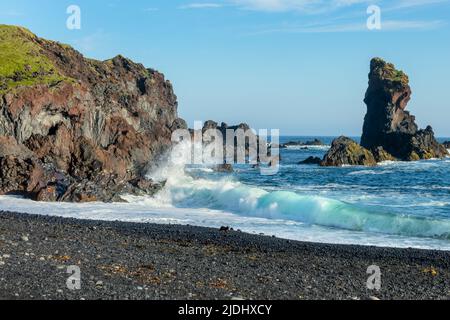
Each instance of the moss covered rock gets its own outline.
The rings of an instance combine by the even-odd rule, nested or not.
[[[376,161],[373,154],[368,150],[362,147],[351,139],[343,136],[341,136],[333,141],[332,145],[330,149],[326,155],[321,163],[321,166],[333,166],[356,165],[371,166],[375,166],[377,162]]]
[[[372,152],[377,162],[390,161],[396,161],[397,159],[390,154],[386,151],[385,151],[383,147],[376,147]]]
[[[54,85],[62,81],[67,81],[74,80],[63,75],[49,57],[42,51],[41,40],[27,29],[21,27],[5,25],[0,25],[0,93],[13,89],[19,86],[29,86],[37,84],[45,84]]]

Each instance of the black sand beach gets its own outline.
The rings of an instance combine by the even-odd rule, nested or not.
[[[450,252],[317,244],[291,241],[264,236],[258,236],[232,231],[223,231],[198,227],[87,221],[2,212],[0,216],[0,299],[224,299],[347,299],[450,299]],[[380,291],[366,289],[367,269],[369,265],[379,265],[382,273],[382,287]],[[66,288],[67,268],[71,265],[79,266],[81,271],[81,290],[70,290]]]

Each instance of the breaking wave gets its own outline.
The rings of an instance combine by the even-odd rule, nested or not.
[[[171,155],[165,166],[157,169],[150,173],[150,177],[156,180],[167,180],[165,188],[149,201],[156,206],[170,206],[180,208],[203,208],[226,211],[245,217],[254,217],[270,219],[279,219],[339,229],[406,236],[423,237],[432,237],[442,239],[450,239],[450,220],[409,215],[402,215],[379,211],[329,198],[301,194],[286,190],[268,191],[258,187],[244,184],[231,177],[220,176],[204,178],[195,177],[185,172],[185,163],[180,163],[179,156]],[[180,149],[173,154],[180,155]],[[177,148],[184,148],[180,144]]]

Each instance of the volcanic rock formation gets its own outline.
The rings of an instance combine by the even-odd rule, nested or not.
[[[407,105],[411,98],[411,90],[408,76],[401,71],[395,69],[394,65],[386,62],[380,58],[376,58],[371,61],[369,80],[369,87],[364,100],[367,106],[367,112],[364,123],[361,145],[366,148],[373,151],[378,147],[383,147],[383,149],[394,157],[403,160],[414,160],[436,158],[441,158],[447,155],[447,150],[440,144],[436,140],[432,129],[429,125],[425,130],[419,130],[414,118],[406,109]]]
[[[390,160],[414,161],[423,159],[442,158],[448,155],[446,148],[435,140],[433,129],[429,126],[423,130],[419,130],[414,118],[406,109],[407,105],[411,98],[411,90],[408,76],[394,67],[394,65],[379,58],[375,58],[371,61],[369,77],[369,86],[364,100],[367,106],[367,113],[365,118],[360,147],[353,141],[345,137],[341,137],[335,140],[331,149],[320,165],[324,166],[361,165],[373,165],[374,161],[378,162]]]
[[[172,131],[186,125],[177,115],[177,99],[170,84],[162,74],[121,56],[103,62],[85,58],[77,51],[66,45],[42,39],[21,27],[0,25],[0,194],[20,193],[38,200],[59,201],[107,201],[118,200],[118,194],[123,192],[136,193],[153,193],[158,187],[144,178],[149,163],[170,147]]]
[[[333,141],[332,145],[329,151],[326,155],[321,163],[321,166],[334,166],[353,165],[376,166],[376,161],[373,155],[370,151],[359,145],[356,142],[349,138],[342,136]]]

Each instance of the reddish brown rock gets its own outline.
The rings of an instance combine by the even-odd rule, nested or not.
[[[28,194],[33,195],[41,189],[45,187],[47,182],[43,167],[35,160],[30,158],[23,159],[10,155],[4,157],[0,157],[0,194]]]
[[[53,202],[58,200],[58,195],[57,191],[56,186],[49,186],[45,187],[38,192],[37,193],[34,199],[37,201],[48,202]]]
[[[6,27],[23,41],[39,49],[37,58],[48,59],[53,66],[53,72],[58,74],[63,80],[56,83],[42,83],[38,76],[33,83],[26,86],[14,85],[0,91],[0,154],[1,158],[0,179],[0,193],[24,192],[40,200],[53,200],[55,192],[57,200],[72,201],[107,201],[112,198],[92,189],[90,195],[66,196],[68,188],[71,184],[97,180],[99,176],[110,182],[110,176],[114,176],[126,185],[131,180],[142,177],[153,160],[170,147],[172,131],[186,124],[177,115],[177,100],[170,82],[165,80],[162,74],[120,56],[103,62],[85,58],[78,52],[68,46],[39,38],[21,29],[17,31],[12,27]],[[52,183],[56,183],[58,187],[48,187]]]

